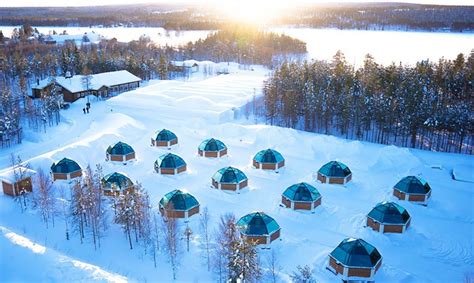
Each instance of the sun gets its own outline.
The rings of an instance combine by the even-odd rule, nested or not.
[[[231,20],[254,24],[263,24],[267,23],[271,20],[279,17],[285,9],[290,8],[290,1],[280,0],[231,0],[227,1],[218,1],[214,2],[217,8],[222,12],[224,16]]]

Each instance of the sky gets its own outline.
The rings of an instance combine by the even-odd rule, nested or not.
[[[227,5],[223,3],[235,2],[237,3],[242,1],[234,0],[167,0],[137,0],[133,1],[127,0],[103,0],[99,1],[95,0],[77,0],[73,1],[55,0],[14,0],[16,1],[1,0],[0,7],[17,7],[34,6],[32,7],[41,6],[43,7],[48,6],[87,6],[108,5],[112,5],[146,3],[209,3],[221,5]],[[358,0],[343,0],[339,1],[321,0],[296,0],[296,1],[306,3],[317,3],[340,2],[406,2],[411,3],[434,4],[465,5],[474,6],[474,0],[414,0],[410,1],[404,0],[366,0],[362,1]],[[282,1],[282,0],[277,2],[294,3],[295,0]],[[252,2],[265,2],[265,0],[255,0]]]

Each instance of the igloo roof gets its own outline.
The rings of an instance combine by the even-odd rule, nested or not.
[[[372,268],[376,266],[379,261],[382,257],[376,248],[362,239],[347,238],[340,243],[330,254],[336,260],[346,266],[351,267],[359,267]]]
[[[383,202],[378,204],[369,212],[368,216],[381,223],[386,224],[400,224],[402,225],[407,223],[410,218],[410,216],[406,209],[396,203],[392,202]]]
[[[336,161],[331,161],[321,167],[318,172],[326,176],[331,177],[339,177],[343,178],[351,174],[351,170],[344,164],[340,162]]]
[[[53,163],[51,167],[51,171],[54,173],[64,173],[66,174],[82,170],[78,163],[72,160],[67,158],[63,158],[63,159],[56,163]]]
[[[191,209],[199,205],[199,203],[194,196],[186,192],[184,192],[180,190],[173,190],[165,195],[160,201],[160,205],[165,208],[167,209],[174,210],[179,210],[186,211]]]
[[[121,173],[115,172],[107,175],[102,178],[102,181],[103,185],[106,189],[113,190],[122,190],[130,187],[134,185],[130,178],[123,174]]]
[[[427,194],[431,189],[428,183],[423,179],[419,177],[415,176],[407,176],[400,180],[394,187],[400,191],[410,194]]]
[[[266,236],[272,234],[280,229],[280,227],[276,221],[271,217],[262,212],[251,213],[246,215],[239,219],[236,223],[243,235]]]
[[[125,155],[130,154],[135,152],[131,146],[123,142],[120,141],[115,144],[108,147],[107,149],[107,153],[111,155]]]
[[[213,138],[209,139],[207,139],[202,142],[199,146],[199,150],[206,151],[221,151],[227,148],[225,144],[221,141]]]
[[[254,157],[253,159],[257,162],[262,163],[279,163],[283,161],[284,161],[284,159],[282,155],[277,151],[272,149],[265,149],[267,150],[262,150],[257,153]]]
[[[182,167],[186,165],[186,162],[180,157],[179,156],[172,153],[168,153],[160,156],[155,162],[155,166],[156,166],[160,168],[164,168],[173,169]]]
[[[318,190],[313,186],[307,183],[303,182],[301,183],[295,184],[289,187],[283,192],[283,196],[293,201],[310,202],[314,201],[320,198],[321,198],[321,196]]]
[[[165,141],[165,142],[177,139],[177,136],[172,132],[166,129],[163,129],[156,134],[155,139],[157,141]]]
[[[217,171],[213,176],[212,178],[216,181],[222,183],[239,183],[245,180],[247,180],[247,176],[240,170],[236,168],[232,167],[228,167],[222,168]]]

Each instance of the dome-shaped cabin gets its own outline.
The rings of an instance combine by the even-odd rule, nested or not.
[[[233,191],[240,190],[244,188],[248,185],[248,179],[246,175],[240,170],[236,168],[228,166],[228,167],[222,168],[215,173],[212,178],[212,184],[214,188],[224,190],[229,190]]]
[[[382,256],[374,246],[361,239],[347,238],[340,243],[329,255],[329,260],[328,269],[343,280],[347,281],[350,280],[373,281],[375,275],[382,263]]]
[[[120,141],[115,144],[108,147],[106,151],[106,158],[108,161],[121,162],[127,162],[127,161],[135,159],[135,152],[133,148],[129,145],[123,142]]]
[[[111,196],[117,196],[121,194],[125,194],[129,193],[133,191],[133,187],[134,185],[130,178],[121,173],[115,172],[107,175],[102,178],[102,183],[104,195]]]
[[[159,202],[159,207],[160,213],[164,216],[171,218],[183,218],[187,219],[193,215],[199,213],[200,205],[196,198],[190,194],[186,192],[179,190],[173,190],[165,195]]]
[[[63,159],[56,163],[53,163],[51,167],[51,171],[53,179],[53,181],[58,180],[70,180],[82,176],[82,170],[78,163],[73,160],[67,158],[63,158]]]
[[[151,138],[151,142],[152,146],[161,147],[170,147],[177,144],[178,143],[178,139],[176,135],[172,132],[170,130],[164,129],[160,131],[159,131]]]
[[[396,184],[393,189],[393,195],[401,200],[405,200],[422,204],[426,205],[431,195],[431,188],[429,184],[423,179],[419,177],[415,176],[406,176]]]
[[[253,166],[258,169],[269,170],[277,170],[285,166],[285,160],[281,154],[277,151],[272,149],[265,149],[267,150],[262,150],[260,151],[254,156],[253,161]]]
[[[199,146],[198,149],[198,153],[200,156],[209,157],[215,158],[225,156],[227,153],[227,146],[221,141],[217,139],[211,138],[212,139],[208,139],[204,140]]]
[[[392,202],[383,202],[378,204],[371,210],[367,216],[367,226],[371,227],[375,231],[386,233],[403,233],[409,227],[411,219],[410,215],[406,209],[396,203]]]
[[[285,207],[290,208],[296,210],[312,210],[321,204],[322,197],[317,189],[313,186],[307,183],[303,182],[301,183],[292,185],[285,190],[282,195],[282,203]]]
[[[156,172],[160,174],[169,175],[174,175],[186,171],[187,167],[186,163],[182,158],[177,155],[171,153],[167,153],[160,156],[155,162],[154,167]]]
[[[281,228],[278,224],[273,218],[262,212],[254,212],[246,215],[239,219],[236,224],[239,230],[242,237],[246,240],[253,241],[257,244],[269,244],[280,237],[280,232]]]
[[[317,176],[318,180],[323,183],[336,184],[345,184],[352,179],[352,174],[350,169],[346,165],[341,162],[336,161],[332,161],[322,166],[318,171]]]

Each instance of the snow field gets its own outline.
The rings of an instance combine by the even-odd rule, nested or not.
[[[474,227],[472,206],[474,195],[469,183],[453,181],[449,170],[460,164],[472,163],[472,156],[428,152],[360,142],[265,125],[245,125],[224,115],[232,107],[240,107],[252,98],[255,87],[258,96],[265,71],[240,71],[226,75],[222,75],[201,81],[181,82],[161,82],[123,94],[104,102],[93,103],[90,116],[81,114],[82,101],[73,104],[72,108],[64,113],[68,125],[56,130],[56,140],[45,139],[38,142],[27,142],[21,146],[19,154],[34,155],[29,161],[33,168],[40,166],[47,171],[52,162],[67,157],[76,161],[83,167],[100,163],[105,174],[117,171],[126,173],[133,181],[139,181],[149,193],[156,212],[159,201],[164,194],[175,189],[186,189],[197,198],[203,208],[208,207],[214,229],[221,214],[232,212],[237,218],[254,211],[264,211],[275,219],[282,228],[281,239],[271,243],[271,249],[277,252],[282,269],[281,279],[286,280],[297,265],[311,265],[319,282],[336,282],[336,277],[325,269],[328,255],[345,237],[360,237],[377,247],[383,257],[383,264],[375,278],[379,282],[462,282],[465,273],[473,270],[473,233]],[[94,252],[92,243],[80,245],[76,235],[69,241],[64,240],[64,224],[58,221],[56,228],[45,229],[38,216],[31,212],[20,215],[19,210],[9,197],[0,196],[0,225],[12,232],[39,243],[45,242],[46,254],[50,249],[126,278],[130,281],[171,282],[171,271],[164,254],[160,254],[158,269],[153,268],[153,261],[138,248],[130,251],[126,239],[118,225],[111,224],[100,250]],[[378,203],[387,200],[396,201],[391,192],[393,185],[408,174],[424,176],[434,191],[427,207],[396,200],[412,215],[412,225],[403,235],[381,234],[364,227],[366,214]],[[179,144],[170,150],[187,161],[188,171],[176,176],[162,176],[154,172],[153,163],[158,156],[170,151],[150,146],[150,139],[154,132],[166,127],[178,136]],[[185,250],[184,239],[178,282],[212,282],[213,278],[206,268],[199,236],[199,216],[190,217],[189,225],[194,235],[189,254]],[[280,206],[281,193],[289,186],[302,180],[315,185],[322,195],[322,205],[312,213],[293,211]],[[211,188],[211,177],[219,169],[229,165],[239,168],[248,176],[250,186],[239,193],[222,192]],[[341,160],[353,171],[353,181],[344,186],[321,184],[314,181],[313,174],[329,160]],[[277,173],[252,169],[251,160],[256,152],[269,147],[278,150],[286,160],[286,166]],[[136,150],[137,160],[126,165],[105,162],[106,147],[120,140],[129,144]],[[218,159],[198,157],[197,148],[201,141],[211,137],[219,138],[228,146],[228,156]],[[430,168],[432,164],[440,164],[444,170]],[[2,238],[1,248],[12,246]],[[262,260],[269,254],[269,250],[261,250]],[[10,254],[22,249],[16,247],[8,249]],[[5,280],[15,279],[7,271]],[[52,274],[51,281],[63,279]],[[71,269],[73,279],[79,272]],[[54,264],[41,260],[47,267]]]

